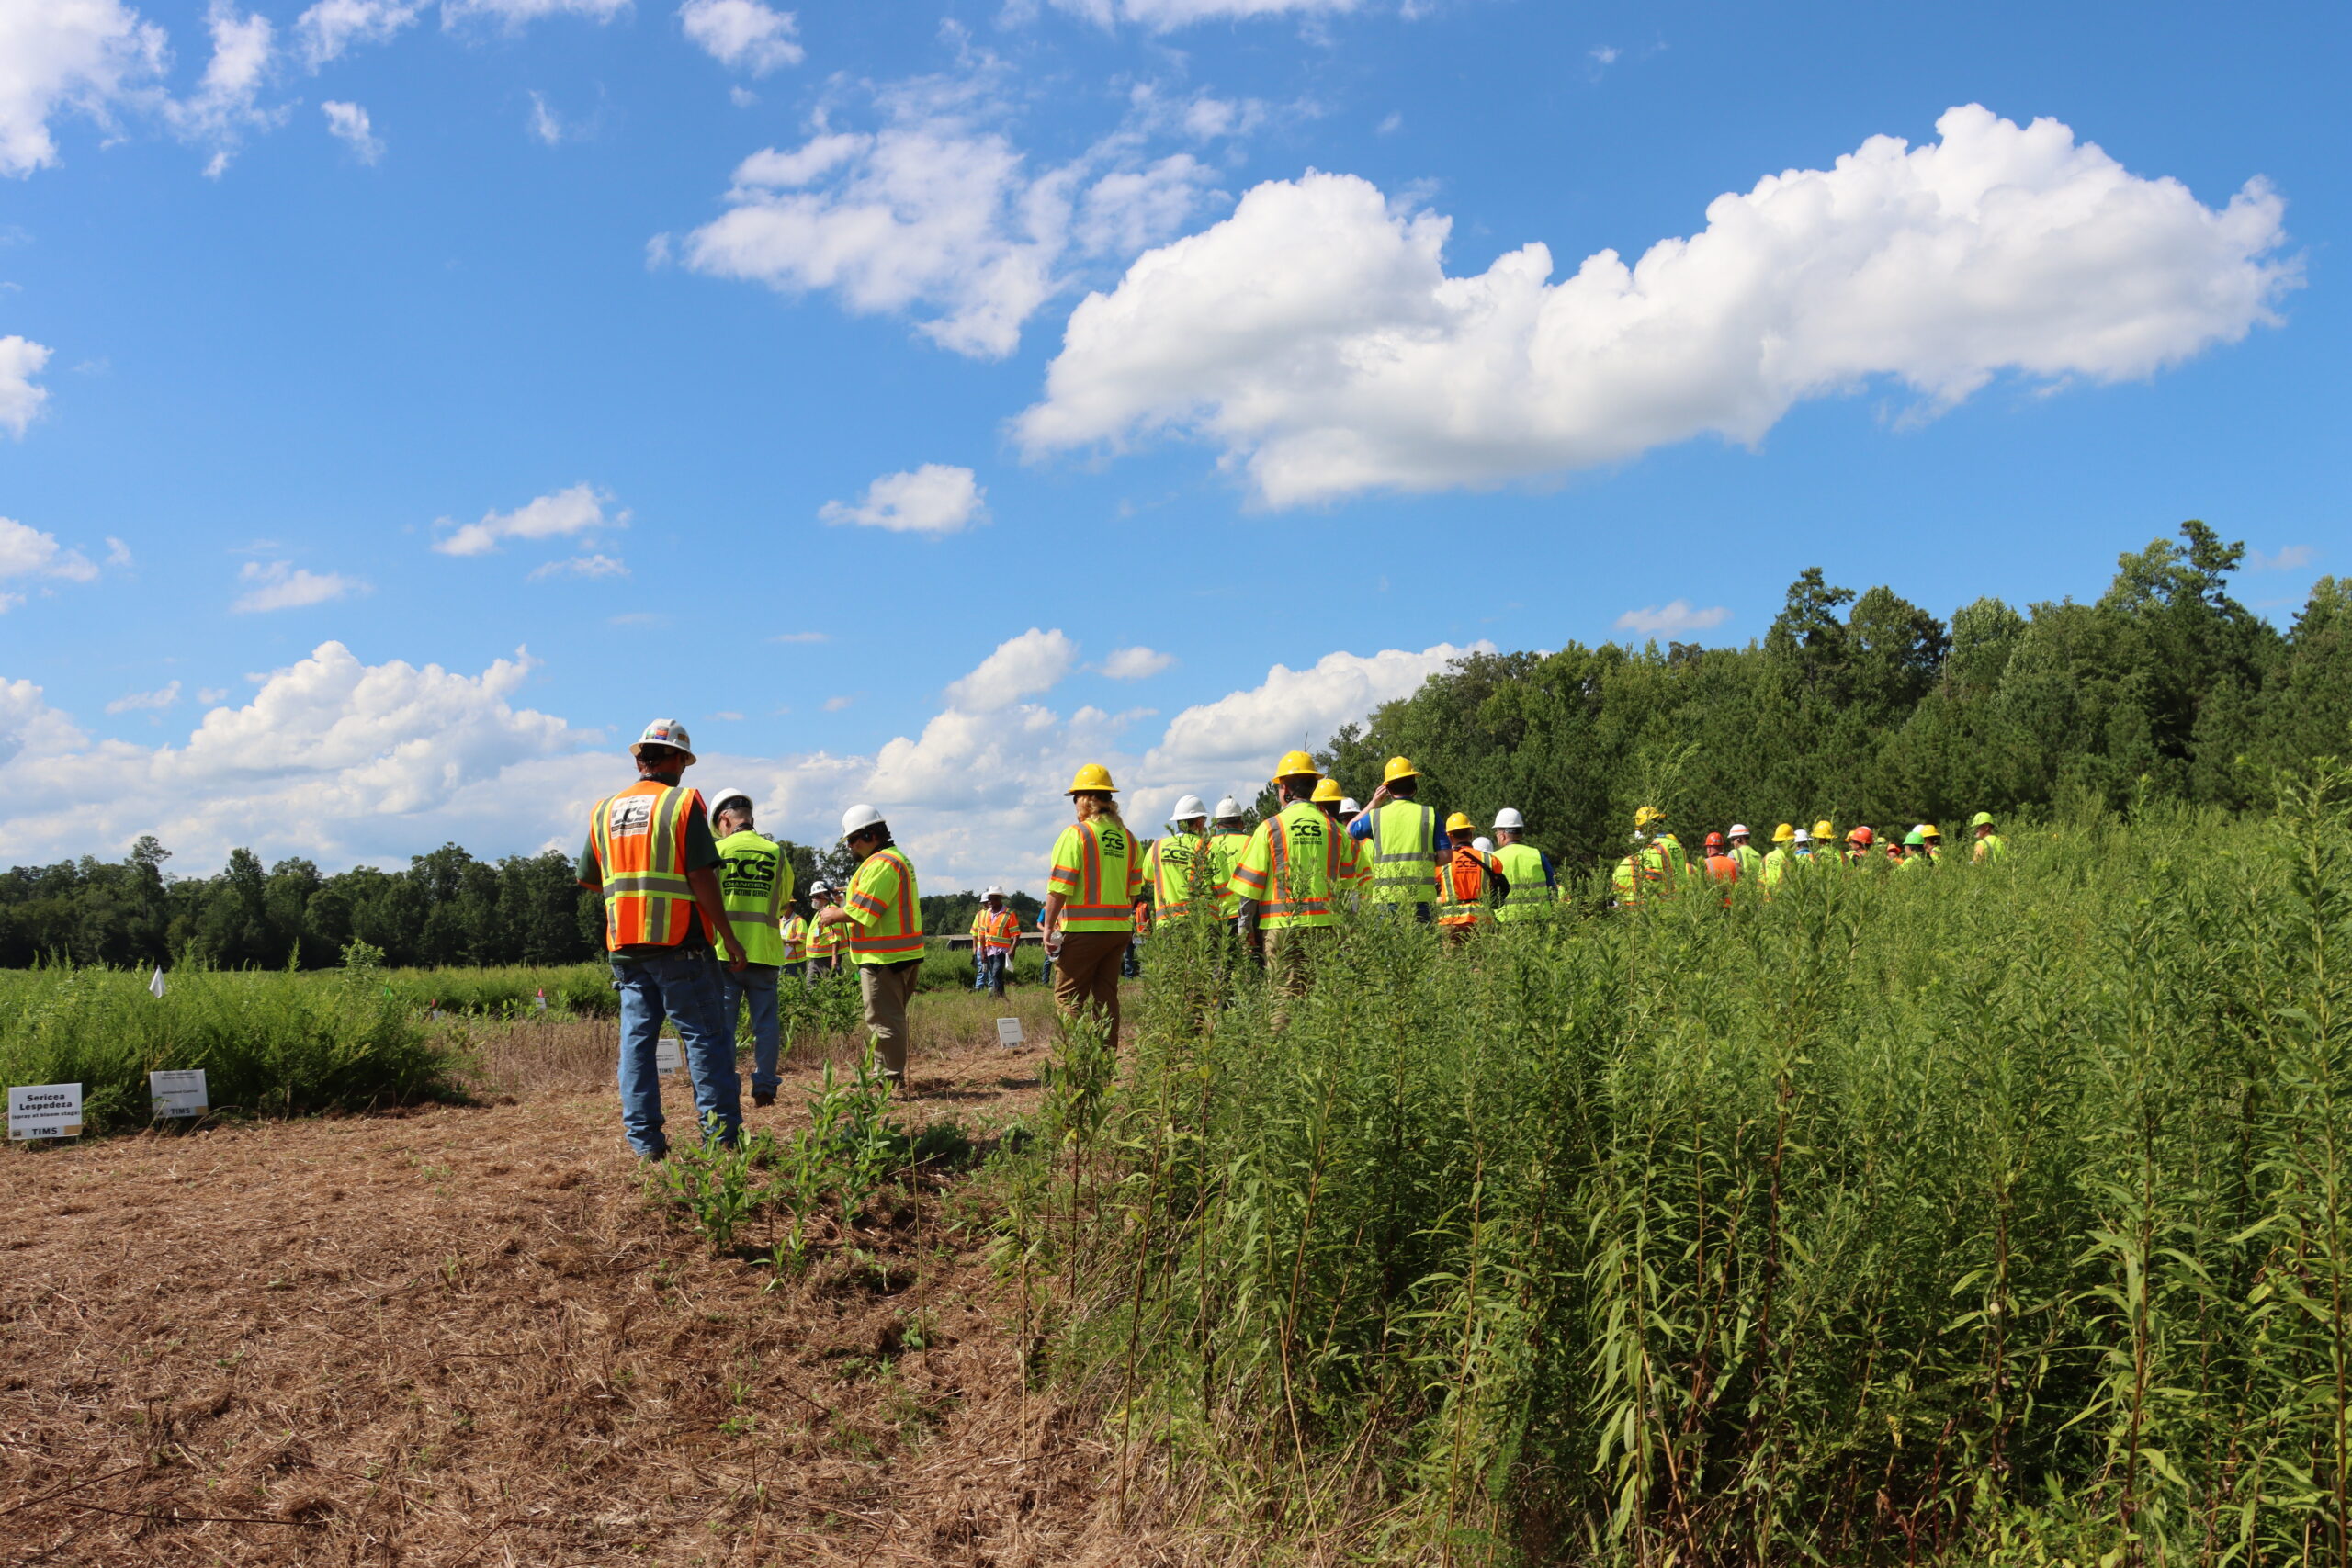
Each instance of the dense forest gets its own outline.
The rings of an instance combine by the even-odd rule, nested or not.
[[[1572,867],[1622,855],[1637,805],[1661,805],[1684,842],[1744,820],[1762,845],[1776,823],[1945,824],[1950,838],[1974,810],[2032,815],[2171,800],[2239,810],[2267,804],[2273,769],[2323,754],[2352,755],[2352,580],[2322,579],[2284,634],[2225,592],[2245,549],[2197,521],[2121,558],[2111,586],[2096,603],[2035,603],[2022,613],[1996,598],[1976,599],[1944,622],[1883,586],[1858,594],[1805,570],[1763,640],[1741,649],[1596,647],[1467,657],[1333,739],[1322,761],[1351,793],[1367,795],[1390,754],[1410,755],[1427,777],[1422,798],[1487,822],[1506,804],[1526,814],[1530,840]]]
[[[2182,800],[2236,811],[2265,803],[2271,770],[2321,754],[2352,754],[2352,580],[2323,579],[2283,634],[2226,592],[2245,548],[2192,522],[2122,558],[2110,589],[2094,604],[2037,603],[2022,612],[1989,597],[1960,607],[1948,624],[1882,586],[1858,594],[1807,569],[1762,641],[1739,649],[1604,647],[1470,656],[1333,739],[1321,759],[1351,792],[1368,796],[1387,755],[1411,755],[1427,776],[1425,800],[1487,821],[1505,804],[1527,814],[1531,840],[1573,867],[1621,854],[1635,805],[1664,805],[1686,840],[1740,819],[1767,838],[1774,822],[1954,823],[1978,808],[2007,815]],[[147,837],[119,863],[87,859],[0,873],[0,966],[24,966],[49,957],[121,964],[188,958],[220,965],[329,965],[355,938],[382,948],[392,964],[558,964],[594,956],[602,915],[560,852],[482,862],[450,843],[394,872],[364,866],[328,876],[308,859],[264,863],[242,848],[210,878],[170,876],[164,846]],[[961,934],[979,899],[969,891],[923,897],[926,930]],[[846,872],[839,852],[790,844],[798,886]],[[1030,928],[1038,906],[1024,895],[1012,900]]]

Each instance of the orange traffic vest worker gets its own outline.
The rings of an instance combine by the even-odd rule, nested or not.
[[[727,918],[716,869],[720,861],[699,793],[680,784],[682,772],[695,761],[685,727],[673,720],[656,720],[630,748],[639,774],[638,784],[598,803],[592,812],[588,841],[577,863],[577,880],[604,897],[608,954],[620,1003],[619,1088],[625,1138],[639,1158],[661,1159],[669,1150],[659,1086],[657,1043],[665,1021],[675,1024],[704,1134],[734,1146],[741,1122],[733,1030],[722,1027],[718,967],[711,953],[711,933],[716,932],[734,971],[745,968],[746,953]]]
[[[1118,989],[1122,962],[1136,930],[1136,906],[1143,886],[1142,851],[1120,818],[1114,799],[1116,788],[1108,771],[1098,763],[1079,768],[1068,791],[1078,819],[1060,833],[1052,849],[1048,893],[1043,915],[1046,948],[1053,958],[1055,1003],[1066,1021],[1089,1011],[1102,1018],[1108,1044],[1115,1050],[1121,1021]]]
[[[1455,812],[1445,822],[1451,854],[1439,865],[1436,920],[1449,944],[1457,944],[1493,919],[1488,898],[1508,898],[1510,886],[1494,856],[1475,847],[1476,826],[1465,813]]]
[[[879,808],[862,803],[847,808],[842,817],[843,843],[859,860],[842,903],[823,908],[817,916],[820,925],[840,929],[860,981],[861,998],[870,1044],[883,1074],[896,1089],[905,1087],[909,1042],[907,1009],[920,973],[924,948],[917,879],[911,862],[896,845]]]
[[[1241,900],[1235,921],[1248,942],[1262,936],[1265,963],[1277,990],[1285,995],[1300,995],[1312,981],[1313,948],[1337,922],[1336,905],[1355,864],[1352,851],[1340,842],[1340,830],[1310,799],[1319,775],[1307,753],[1294,750],[1282,758],[1273,779],[1282,809],[1257,828],[1236,867],[1230,886]]]

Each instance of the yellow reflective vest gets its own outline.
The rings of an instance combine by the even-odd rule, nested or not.
[[[1372,852],[1373,874],[1370,901],[1374,903],[1427,904],[1437,898],[1437,867],[1442,838],[1434,808],[1409,799],[1388,800],[1372,813],[1368,841]]]
[[[1116,820],[1104,817],[1066,827],[1053,846],[1049,889],[1064,897],[1059,928],[1069,932],[1132,932],[1135,929],[1135,905],[1143,885],[1141,856],[1133,836]]]
[[[777,966],[787,961],[779,924],[791,900],[794,878],[790,864],[775,840],[748,829],[716,841],[720,863],[717,870],[726,916],[750,963]]]
[[[1329,926],[1336,923],[1335,896],[1344,886],[1352,861],[1340,841],[1341,830],[1311,803],[1295,801],[1257,829],[1238,863],[1230,886],[1240,897],[1260,904],[1260,926],[1269,931]]]

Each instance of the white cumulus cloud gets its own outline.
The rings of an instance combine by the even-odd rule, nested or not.
[[[366,583],[334,572],[316,573],[282,560],[270,562],[248,561],[240,570],[239,581],[249,586],[231,605],[232,613],[249,614],[310,606],[366,591]]]
[[[2247,558],[2246,568],[2249,571],[2270,571],[2297,570],[2309,567],[2316,559],[2317,552],[2311,545],[2293,545],[2281,547],[2277,552],[2266,553],[2258,550],[2251,552]]]
[[[107,703],[105,710],[109,716],[136,711],[158,711],[175,705],[181,694],[182,683],[175,679],[161,689],[129,694]]]
[[[40,577],[85,582],[96,579],[99,569],[79,551],[62,547],[54,536],[12,519],[0,516],[0,584],[10,579]],[[23,594],[0,587],[0,614],[22,603]]]
[[[1286,750],[1319,744],[1343,724],[1363,718],[1382,704],[1408,695],[1431,675],[1467,653],[1494,651],[1492,643],[1482,641],[1465,648],[1442,643],[1417,652],[1389,649],[1369,656],[1334,651],[1304,671],[1275,664],[1261,685],[1181,711],[1146,761],[1153,774],[1213,778],[1223,788],[1256,787],[1274,761]]]
[[[1616,628],[1647,636],[1676,635],[1685,632],[1710,629],[1722,624],[1729,616],[1728,607],[1694,608],[1686,599],[1677,598],[1662,607],[1647,606],[1622,614],[1614,623]]]
[[[629,575],[629,570],[622,560],[598,553],[546,562],[527,574],[530,580],[538,581],[558,576],[571,576],[583,578],[624,577]]]
[[[503,540],[560,537],[625,526],[632,513],[623,509],[608,517],[605,509],[616,498],[585,481],[537,498],[509,513],[488,512],[479,522],[458,525],[445,517],[435,526],[453,529],[432,545],[435,551],[454,556],[474,556],[493,552]]]
[[[215,149],[204,173],[218,178],[249,130],[266,129],[283,118],[283,111],[262,108],[257,98],[268,80],[276,52],[274,25],[258,11],[240,16],[230,0],[212,0],[206,17],[214,49],[194,96],[167,103],[164,116],[184,139]]]
[[[1160,33],[1207,21],[1227,21],[1290,17],[1307,17],[1345,14],[1358,9],[1361,0],[1051,0],[1055,7],[1107,28],[1119,20]]]
[[[831,290],[853,313],[910,313],[922,333],[950,351],[999,359],[1014,351],[1023,323],[1069,282],[1065,264],[1091,255],[1125,256],[1174,233],[1207,197],[1212,171],[1187,154],[1146,161],[1134,133],[1114,133],[1069,163],[1038,170],[991,121],[1007,112],[989,98],[987,72],[970,81],[923,80],[899,85],[881,95],[887,125],[872,133],[823,130],[797,148],[755,152],[737,166],[724,214],[688,235],[681,249],[684,264],[705,274],[762,283],[789,294]]]
[[[825,523],[877,527],[891,531],[944,535],[988,519],[984,491],[969,468],[926,463],[914,470],[888,474],[872,481],[857,502],[827,502],[819,511]]]
[[[0,174],[23,177],[57,161],[57,149],[49,127],[52,117],[66,110],[78,113],[110,128],[113,109],[125,96],[141,88],[160,75],[167,58],[165,32],[118,0],[12,0],[0,7]]]
[[[593,802],[617,784],[616,759],[579,754],[597,735],[511,703],[534,664],[522,653],[472,676],[398,661],[365,665],[341,643],[322,642],[309,658],[264,677],[244,706],[212,708],[181,744],[150,748],[91,739],[29,682],[0,680],[0,785],[26,797],[39,780],[49,780],[54,803],[0,818],[0,858],[124,851],[140,833],[155,832],[193,870],[217,865],[232,846],[251,845],[267,858],[303,853],[339,865],[358,858],[398,861],[447,839],[538,845],[570,838]]]
[[[777,11],[755,0],[686,0],[679,13],[686,37],[723,64],[759,76],[801,62],[806,53],[797,41],[797,23],[794,13]]]
[[[1100,672],[1107,677],[1118,680],[1138,680],[1159,674],[1172,667],[1177,661],[1173,655],[1139,646],[1116,649],[1102,662]]]
[[[456,28],[469,23],[486,23],[515,31],[528,23],[554,17],[577,17],[600,23],[611,21],[630,9],[630,0],[442,0],[444,28]]]
[[[49,347],[14,334],[0,338],[0,427],[19,437],[40,411],[49,395],[47,390],[32,380],[45,367],[52,353]]]
[[[1466,277],[1444,272],[1449,220],[1400,208],[1362,178],[1317,173],[1256,186],[1225,221],[1138,257],[1115,291],[1090,295],[1072,314],[1042,400],[1020,418],[1018,434],[1031,455],[1170,432],[1205,437],[1274,505],[1311,502],[1366,491],[1487,485],[1620,460],[1705,433],[1753,444],[1793,404],[1888,377],[1913,389],[1930,412],[1958,403],[2004,371],[2054,382],[2141,378],[2266,322],[2298,268],[2281,258],[2283,202],[2258,178],[2214,210],[2173,179],[2139,177],[2053,119],[2022,127],[1970,105],[1939,119],[1939,140],[1918,147],[1875,136],[1827,170],[1791,170],[1713,201],[1698,235],[1658,242],[1632,266],[1605,250],[1556,283],[1549,249],[1531,243]]]
[[[373,132],[369,116],[364,107],[354,103],[328,100],[321,105],[330,134],[345,143],[361,162],[372,164],[381,157],[385,145]]]
[[[1077,644],[1058,629],[1047,630],[1034,627],[1001,644],[975,670],[945,688],[949,706],[974,715],[995,713],[1023,697],[1049,690],[1068,674],[1076,660]]]
[[[424,7],[421,0],[319,0],[300,14],[292,29],[306,65],[314,72],[356,45],[380,45],[414,21]]]

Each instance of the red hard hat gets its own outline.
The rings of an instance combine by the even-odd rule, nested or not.
[[[1874,841],[1873,830],[1864,826],[1853,829],[1847,837],[1849,842],[1867,847]]]
[[[1724,841],[1722,834],[1718,832],[1711,832],[1706,837],[1704,843],[1707,848],[1721,848]]]

